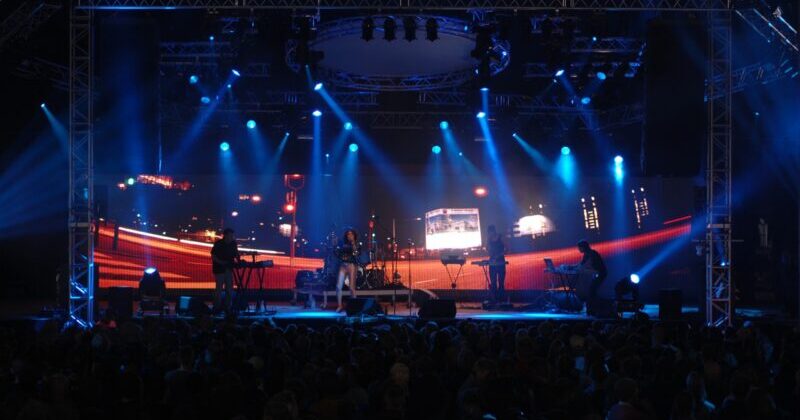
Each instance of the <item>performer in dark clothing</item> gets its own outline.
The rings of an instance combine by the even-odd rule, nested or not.
[[[596,250],[592,249],[586,240],[580,240],[577,245],[578,249],[583,255],[582,260],[578,266],[580,269],[594,272],[589,289],[589,296],[587,302],[587,313],[590,312],[597,300],[597,292],[602,283],[607,278],[607,268],[601,256]]]
[[[499,302],[504,298],[505,286],[506,266],[505,253],[506,249],[501,236],[496,230],[494,225],[488,226],[487,250],[489,254],[489,267],[490,287],[491,299],[495,302]]]
[[[230,311],[233,288],[233,277],[232,273],[234,265],[239,258],[238,246],[235,240],[234,231],[228,228],[224,230],[222,239],[215,242],[211,250],[212,262],[212,270],[215,276],[216,284],[214,295],[214,307],[215,311],[223,310]],[[221,308],[221,297],[223,286],[225,290],[225,301],[224,308]]]
[[[355,297],[355,293],[357,277],[357,264],[360,251],[360,247],[358,243],[358,234],[354,229],[348,228],[344,233],[343,238],[339,243],[337,247],[337,254],[341,262],[339,269],[336,289],[337,293],[337,312],[341,312],[344,308],[342,304],[342,290],[344,286],[345,278],[349,279],[349,286],[351,299]]]

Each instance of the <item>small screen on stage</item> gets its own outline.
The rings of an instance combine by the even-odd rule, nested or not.
[[[455,249],[464,249],[480,247],[482,243],[480,226],[479,209],[475,208],[463,208],[459,209],[438,209],[427,212],[425,217],[426,239],[426,248],[430,250]]]

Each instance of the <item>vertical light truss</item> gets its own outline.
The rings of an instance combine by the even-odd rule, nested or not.
[[[92,327],[94,320],[94,278],[93,197],[93,139],[92,56],[93,50],[92,11],[71,7],[69,28],[70,34],[70,79],[69,140],[69,200],[68,204],[69,258],[69,313],[70,321],[85,328]]]
[[[731,65],[732,43],[731,12],[727,11],[709,12],[708,65],[709,94],[707,99],[709,124],[707,143],[707,196],[706,243],[707,247],[706,260],[706,323],[710,326],[720,327],[732,325],[733,316],[733,287],[731,275],[732,269],[731,181],[732,113],[731,106],[732,86]]]

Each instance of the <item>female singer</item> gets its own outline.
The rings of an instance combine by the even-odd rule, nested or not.
[[[352,228],[348,228],[344,233],[343,237],[338,246],[337,252],[341,262],[338,274],[337,289],[337,312],[343,311],[342,298],[342,290],[344,286],[345,278],[349,278],[349,286],[351,299],[355,297],[355,290],[357,278],[357,265],[360,248],[358,244],[358,233]]]

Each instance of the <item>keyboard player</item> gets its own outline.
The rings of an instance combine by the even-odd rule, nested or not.
[[[503,302],[505,291],[506,263],[505,254],[506,248],[501,235],[497,231],[495,225],[490,225],[487,230],[487,249],[489,256],[489,268],[490,288],[491,298],[493,303]]]
[[[231,311],[231,304],[233,288],[233,270],[235,263],[239,261],[239,257],[238,246],[235,240],[234,230],[227,228],[223,232],[223,237],[215,242],[211,251],[212,263],[212,269],[216,282],[214,296],[214,311],[218,313],[221,309],[227,312]],[[225,290],[225,298],[224,307],[220,307],[223,286]]]
[[[592,314],[597,298],[597,292],[600,286],[607,276],[607,269],[602,257],[596,250],[592,249],[587,240],[580,240],[577,244],[578,249],[583,255],[581,262],[575,267],[582,271],[586,271],[593,272],[589,289],[589,295],[587,301],[587,313]]]

